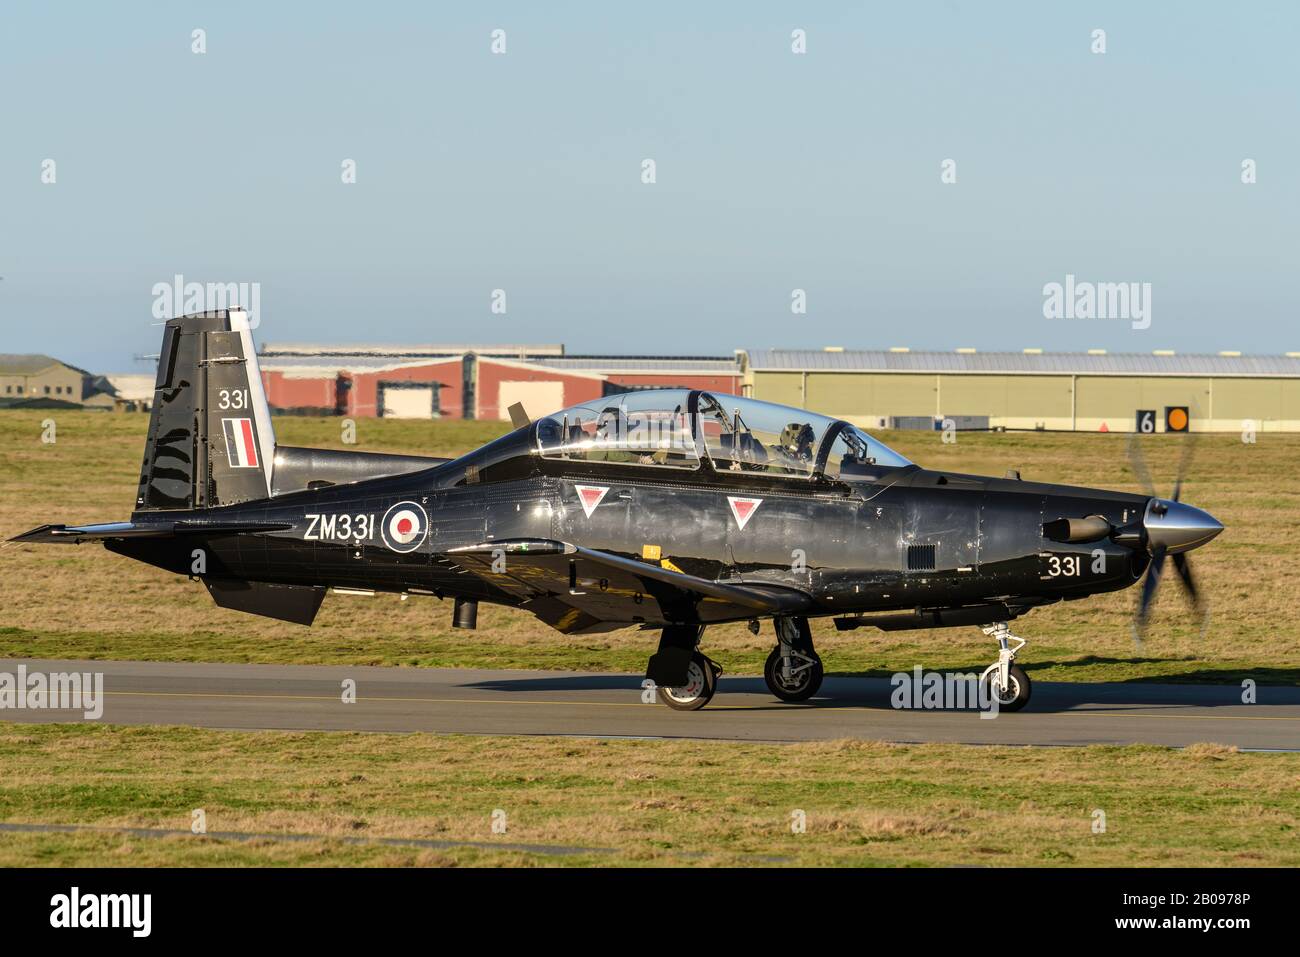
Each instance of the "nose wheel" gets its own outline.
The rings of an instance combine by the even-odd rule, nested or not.
[[[1026,672],[1018,665],[1011,665],[1005,683],[997,670],[993,670],[986,679],[989,697],[997,701],[999,710],[1011,712],[1020,710],[1028,703],[1031,693],[1031,682]]]
[[[778,642],[767,658],[764,670],[765,683],[773,695],[782,701],[799,702],[812,698],[820,689],[824,675],[822,661],[813,648],[811,633],[806,618],[778,618],[774,620]]]
[[[985,634],[995,638],[999,644],[999,660],[984,671],[980,679],[989,697],[997,702],[999,711],[1014,712],[1022,709],[1028,704],[1032,691],[1032,683],[1023,668],[1014,662],[1015,656],[1027,642],[1011,633],[1006,622],[999,622],[982,628]]]

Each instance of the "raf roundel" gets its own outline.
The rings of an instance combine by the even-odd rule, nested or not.
[[[403,553],[414,551],[424,542],[428,532],[428,520],[424,509],[417,503],[406,501],[394,505],[386,512],[380,529],[384,544],[393,551]]]

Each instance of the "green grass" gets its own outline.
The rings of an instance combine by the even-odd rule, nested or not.
[[[592,637],[564,637],[524,613],[502,608],[483,608],[477,633],[452,631],[449,606],[429,599],[330,597],[311,630],[216,608],[200,585],[87,546],[11,546],[0,550],[0,655],[99,658],[640,670],[655,636],[633,630]],[[1224,534],[1192,557],[1213,616],[1203,636],[1173,575],[1165,583],[1145,646],[1136,648],[1130,628],[1135,590],[1042,609],[1017,623],[1030,642],[1021,659],[1041,680],[1257,681],[1295,684],[1300,678],[1300,629],[1292,605],[1289,565],[1300,535],[1300,490],[1292,491],[1284,480],[1300,467],[1300,436],[1261,433],[1257,445],[1245,446],[1234,436],[1203,436],[1183,497],[1213,512],[1228,525]],[[126,518],[131,510],[147,416],[0,410],[0,535],[7,537],[48,521],[80,522]],[[1025,478],[1136,489],[1125,455],[1126,437],[1110,434],[963,434],[949,446],[932,433],[895,433],[882,436],[907,456],[928,465],[990,475],[1019,467]],[[916,666],[964,669],[992,660],[992,643],[973,628],[885,634],[866,629],[840,635],[824,619],[813,627],[829,673],[886,674]],[[276,418],[278,439],[287,444],[453,456],[504,433],[503,422],[358,420],[356,446],[343,446],[338,418]],[[709,629],[706,647],[733,674],[758,674],[773,638],[733,625]],[[1180,452],[1177,443],[1158,435],[1144,446],[1158,483],[1168,487]],[[50,416],[57,422],[57,443],[41,443],[41,421]]]
[[[192,810],[203,809],[209,832],[306,834],[322,838],[304,843],[191,836],[137,837],[116,833],[0,834],[0,865],[535,865],[1008,865],[1300,866],[1300,755],[1243,754],[1210,744],[1179,751],[1146,747],[1029,749],[839,742],[786,745],[702,742],[224,731],[72,725],[0,726],[0,821],[189,830]],[[345,843],[343,838],[460,841],[481,845],[440,849]],[[493,842],[604,849],[608,852],[558,856],[494,849]],[[506,811],[507,833],[492,834],[492,813]],[[792,812],[805,812],[806,832],[792,833]],[[1105,833],[1092,832],[1097,809],[1105,812]]]

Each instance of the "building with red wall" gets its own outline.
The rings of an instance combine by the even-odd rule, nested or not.
[[[673,388],[698,389],[740,395],[743,379],[739,356],[593,356],[547,356],[536,359],[535,364],[559,371],[584,372],[601,376],[608,384],[605,394],[631,390]]]
[[[533,418],[559,409],[625,391],[653,388],[696,388],[740,394],[742,375],[737,357],[564,356],[562,346],[325,346],[294,344],[267,346],[259,358],[268,400],[274,411],[304,414],[335,414],[356,417],[391,416],[509,419],[508,406],[519,401]]]
[[[335,414],[353,417],[375,417],[392,411],[396,403],[389,402],[386,409],[383,399],[388,391],[423,386],[422,393],[428,396],[430,415],[462,417],[463,356],[459,355],[440,359],[389,361],[367,356],[330,355],[317,357],[259,357],[266,394],[273,412],[305,414]]]

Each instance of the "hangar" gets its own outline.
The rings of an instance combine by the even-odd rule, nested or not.
[[[1134,431],[1148,421],[1150,431],[1165,431],[1168,421],[1184,423],[1176,410],[1186,409],[1186,426],[1195,431],[1239,432],[1252,423],[1257,431],[1300,431],[1300,355],[1181,354],[1166,350],[1149,353],[1048,353],[1035,349],[1013,352],[810,349],[755,349],[714,356],[569,355],[560,344],[371,345],[266,344],[259,359],[271,407],[280,412],[391,417],[509,419],[509,405],[519,401],[534,415],[611,394],[650,388],[687,388],[737,394],[810,409],[869,428],[932,428],[950,418],[961,428]]]
[[[947,418],[976,427],[1092,431],[1134,431],[1141,411],[1154,411],[1154,431],[1166,431],[1166,410],[1186,407],[1193,431],[1240,431],[1252,422],[1257,431],[1300,431],[1300,355],[1180,354],[1165,350],[1152,353],[1047,353],[1033,349],[1017,352],[874,350],[846,350],[834,347],[822,350],[760,349],[742,353],[745,393],[759,399],[807,408],[866,427],[931,427]]]
[[[650,388],[703,388],[739,394],[741,383],[739,356],[568,356],[561,345],[326,345],[320,344],[267,344],[258,356],[269,404],[276,412],[304,414],[336,414],[357,417],[508,419],[510,405],[519,401],[533,414],[541,414],[605,395]]]

